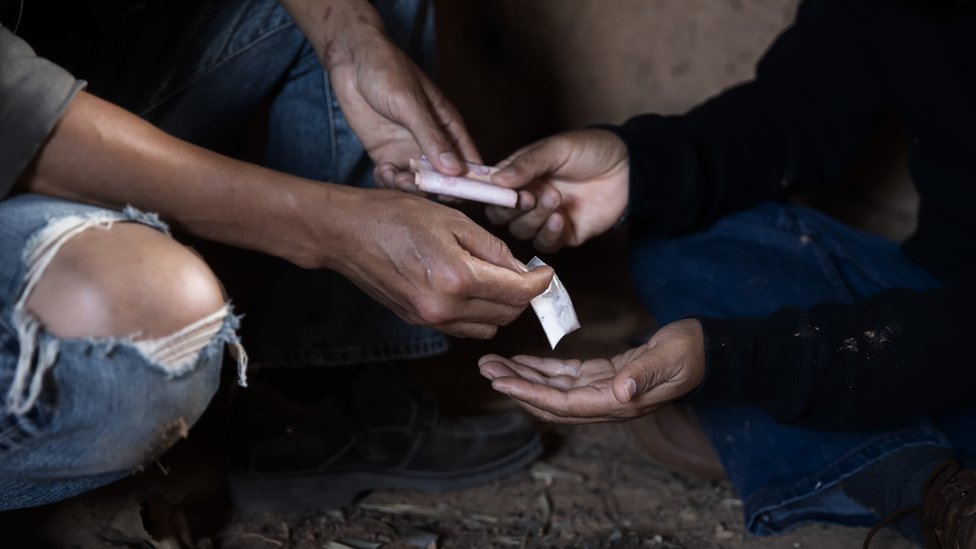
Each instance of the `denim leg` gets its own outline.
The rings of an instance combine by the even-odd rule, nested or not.
[[[678,239],[640,239],[632,245],[632,271],[643,302],[662,324],[692,314],[726,317],[755,317],[768,315],[783,306],[809,307],[824,301],[852,302],[891,287],[936,288],[939,282],[903,257],[897,245],[875,236],[859,232],[808,208],[795,205],[764,204],[752,210],[728,216],[703,232]],[[886,454],[911,446],[929,444],[964,449],[929,418],[921,418],[888,428],[842,432],[825,432],[778,424],[763,412],[751,408],[699,406],[695,411],[743,501],[748,531],[760,535],[780,532],[807,521],[828,521],[852,525],[870,525],[875,519],[871,513],[845,496],[838,483]],[[971,430],[958,439],[976,442]]]
[[[34,281],[43,275],[47,257],[53,257],[62,244],[80,231],[105,229],[117,222],[137,222],[165,231],[165,227],[155,217],[132,210],[117,212],[35,195],[22,195],[0,202],[0,414],[0,510],[34,506],[62,499],[113,481],[149,463],[180,438],[201,415],[218,387],[224,344],[235,343],[236,317],[222,310],[201,330],[183,330],[167,338],[137,341],[127,337],[113,338],[67,339],[51,335],[25,310],[24,301]],[[166,358],[183,352],[187,358],[173,361]]]
[[[268,289],[267,315],[253,338],[262,352],[262,359],[278,365],[340,365],[429,356],[447,350],[444,336],[430,329],[408,325],[362,292],[347,280],[331,272],[303,270],[282,262],[276,264],[273,279]],[[373,165],[342,112],[331,86],[328,73],[323,70],[311,46],[306,44],[271,105],[266,163],[271,168],[313,179],[343,183],[363,187],[371,187]],[[422,0],[385,0],[374,2],[392,39],[422,67],[433,57],[433,22],[428,3]]]
[[[300,30],[276,0],[211,0],[190,8],[179,2],[152,2],[131,17],[130,28],[142,28],[132,37],[125,37],[133,48],[147,52],[136,57],[152,59],[160,44],[142,36],[158,37],[163,30],[175,29],[174,52],[148,76],[142,71],[114,71],[92,84],[93,89],[131,109],[173,135],[213,150],[231,153],[239,149],[244,122],[269,105],[265,165],[274,169],[312,179],[366,187],[372,185],[372,164],[340,111],[326,72]],[[308,271],[277,260],[265,290],[263,316],[250,318],[254,330],[248,346],[266,363],[308,365],[332,365],[371,362],[431,355],[446,351],[446,338],[430,329],[408,325],[341,276],[325,271]],[[433,58],[433,16],[425,0],[381,0],[374,3],[391,37],[423,64]]]

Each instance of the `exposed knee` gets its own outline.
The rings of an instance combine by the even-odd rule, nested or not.
[[[139,340],[166,336],[220,309],[224,301],[221,288],[214,274],[196,254],[155,229],[136,223],[117,223],[107,230],[88,229],[67,241],[48,266],[34,287],[26,303],[29,312],[53,335],[64,338],[135,336]]]

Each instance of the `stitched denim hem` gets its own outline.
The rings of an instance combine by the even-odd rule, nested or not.
[[[885,434],[867,442],[831,464],[817,475],[799,479],[789,488],[778,487],[774,489],[756,491],[743,502],[745,522],[750,533],[760,536],[779,534],[804,524],[827,521],[852,526],[871,526],[878,520],[869,510],[851,501],[846,505],[831,505],[821,509],[811,504],[811,500],[835,490],[840,491],[840,482],[856,474],[871,464],[893,452],[916,446],[931,445],[946,448],[952,447],[943,435],[927,427],[918,427]]]

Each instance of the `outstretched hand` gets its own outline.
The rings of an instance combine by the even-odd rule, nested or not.
[[[693,391],[703,381],[705,369],[704,338],[700,321],[685,319],[664,326],[645,344],[609,359],[572,360],[519,356],[507,359],[497,355],[486,355],[478,362],[482,375],[490,380],[494,389],[511,397],[528,411],[547,422],[574,424],[630,420],[648,413]]]

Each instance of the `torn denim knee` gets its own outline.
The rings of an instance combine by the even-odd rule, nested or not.
[[[41,325],[27,310],[26,302],[35,286],[59,251],[70,239],[86,230],[109,230],[116,222],[136,222],[156,229],[169,236],[168,227],[155,214],[142,212],[130,206],[122,212],[100,211],[86,215],[72,215],[54,219],[29,239],[22,254],[26,273],[12,313],[12,323],[16,333],[20,351],[12,382],[5,401],[6,411],[18,417],[29,412],[40,396],[44,377],[56,362],[61,341],[56,338],[40,338]],[[240,318],[233,315],[229,304],[212,314],[168,336],[149,340],[135,341],[131,338],[117,338],[117,343],[133,345],[152,365],[161,368],[170,378],[186,374],[193,367],[200,355],[211,343],[228,345],[237,362],[239,383],[246,387],[247,356],[236,333]]]

